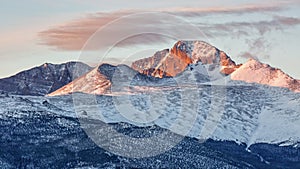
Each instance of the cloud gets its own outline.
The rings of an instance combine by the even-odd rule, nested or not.
[[[248,44],[251,51],[256,51],[254,50],[261,51],[269,47],[269,46],[270,45],[266,44],[266,40],[262,37],[259,37],[259,38],[252,40],[254,41],[248,40],[245,41],[248,43]]]
[[[266,33],[275,30],[281,30],[281,31],[289,27],[295,26],[300,24],[300,19],[298,18],[282,16],[274,16],[273,19],[253,22],[229,22],[222,24],[214,24],[206,25],[202,23],[198,23],[200,29],[204,31],[205,31],[209,30],[210,34],[217,36],[238,36],[236,37],[245,36],[253,36],[255,30],[258,34],[262,36]]]
[[[132,13],[132,11],[118,11],[120,12],[108,13],[98,13],[85,18],[74,21],[40,32],[39,36],[42,40],[41,44],[50,46],[62,50],[80,50],[83,48],[90,50],[96,50],[102,48],[106,48],[114,46],[128,46],[138,44],[154,44],[173,41],[180,39],[190,39],[195,38],[195,35],[200,35],[202,34],[197,27],[194,26],[187,22],[183,19],[167,13],[153,12]]]
[[[137,44],[150,44],[160,42],[165,42],[169,39],[172,39],[172,35],[176,34],[176,31],[179,35],[181,30],[176,29],[175,26],[184,25],[183,21],[169,14],[153,13],[140,13],[136,14],[131,11],[118,11],[120,12],[108,13],[99,13],[91,15],[85,18],[74,21],[40,32],[39,35],[42,41],[40,44],[46,45],[63,50],[80,50],[84,47],[88,49],[96,49],[103,48],[114,45],[121,46],[127,46]],[[170,34],[171,28],[175,32]],[[89,41],[89,43],[85,42]]]
[[[252,59],[259,60],[258,57],[248,52],[241,52],[243,53],[239,54],[240,57],[248,59],[251,58]]]
[[[258,60],[263,59],[267,59],[271,56],[268,55],[268,51],[270,48],[271,44],[263,37],[258,37],[260,38],[252,39],[246,39],[246,43],[248,46],[248,51],[241,52],[238,56],[246,59],[250,58]]]
[[[269,12],[282,10],[285,8],[281,5],[280,4],[282,3],[277,3],[275,4],[264,4],[246,5],[240,6],[224,7],[204,8],[174,8],[162,10],[160,11],[169,12],[178,15],[184,16],[188,16],[192,17],[196,15],[202,15],[221,14],[242,14],[260,12]]]
[[[50,46],[54,47],[58,49],[67,50],[80,50],[84,45],[89,38],[99,29],[104,26],[108,23],[122,16],[130,13],[130,11],[121,11],[119,12],[90,14],[84,18],[65,23],[59,26],[40,32],[39,31],[39,36],[42,40],[41,44]]]
[[[234,7],[200,8],[181,8],[159,9],[152,9],[156,14],[151,13],[149,14],[136,10],[123,10],[112,12],[91,14],[83,18],[68,22],[38,33],[41,40],[40,44],[49,46],[56,49],[63,50],[80,50],[84,47],[90,50],[95,50],[117,44],[124,47],[139,44],[151,44],[169,42],[169,40],[176,38],[180,39],[181,37],[200,38],[193,35],[200,31],[203,33],[200,36],[204,39],[208,37],[233,35],[238,37],[243,36],[249,36],[249,29],[256,29],[262,35],[269,31],[276,29],[280,30],[286,27],[299,24],[299,19],[295,18],[275,16],[272,21],[246,22],[230,22],[223,24],[206,24],[196,23],[198,30],[187,28],[190,32],[184,32],[184,28],[193,26],[187,24],[186,19],[192,17],[196,18],[200,15],[217,14],[240,14],[267,11],[277,11],[285,8],[281,3],[276,3],[272,4],[267,4],[249,5]],[[93,43],[85,43],[88,41]]]
[[[298,25],[300,24],[300,19],[298,18],[279,16],[274,16],[272,20],[270,21],[263,21],[252,23],[232,23],[231,25],[236,28],[246,30],[248,26],[249,33],[253,29],[259,32],[259,36],[253,36],[253,34],[250,36],[245,36],[248,37],[245,41],[248,46],[248,50],[239,54],[240,57],[247,58],[253,58],[257,60],[260,59],[267,59],[271,56],[268,55],[269,51],[271,48],[271,41],[265,38],[265,34],[273,30],[278,30],[283,31],[289,27],[293,26]]]
[[[261,35],[263,35],[267,32],[271,31],[272,30],[282,30],[288,27],[293,26],[300,24],[300,20],[299,18],[280,16],[274,16],[272,20],[268,21],[251,22],[233,23],[232,22],[232,26],[238,27],[242,27],[249,26],[250,28],[254,28],[258,30]]]

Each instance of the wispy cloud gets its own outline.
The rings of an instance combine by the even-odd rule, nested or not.
[[[292,26],[299,25],[300,23],[300,19],[298,18],[282,16],[274,16],[273,19],[269,20],[258,21],[248,22],[229,22],[221,24],[208,24],[198,23],[199,28],[203,30],[204,31],[208,30],[214,34],[218,36],[226,36],[231,35],[239,36],[243,35],[248,36],[250,31],[256,31],[261,35],[263,35],[268,32],[274,30],[283,30],[287,28]]]
[[[271,56],[269,56],[267,51],[270,47],[271,46],[269,42],[264,38],[263,37],[259,37],[259,38],[251,40],[247,39],[246,38],[246,42],[248,45],[248,51],[241,52],[239,55],[239,57],[246,58],[250,58],[258,60],[263,59],[267,59]]]
[[[253,23],[244,23],[232,24],[234,25],[245,30],[250,30],[253,29],[259,32],[259,36],[253,36],[253,34],[248,35],[245,41],[248,46],[248,50],[244,52],[243,52],[238,56],[242,57],[247,58],[264,59],[268,59],[270,57],[268,53],[272,45],[272,41],[270,41],[270,39],[265,38],[265,34],[273,30],[278,30],[283,31],[288,28],[300,24],[300,19],[298,18],[290,17],[276,16],[270,21],[264,21]],[[248,29],[246,27],[244,26],[248,26]]]
[[[51,46],[63,50],[79,50],[83,47],[90,49],[98,49],[102,47],[106,47],[109,45],[127,46],[141,43],[144,44],[148,44],[166,41],[166,35],[162,34],[173,27],[171,20],[163,19],[168,15],[161,15],[158,13],[139,13],[137,14],[132,11],[118,11],[120,12],[106,13],[99,13],[91,15],[85,18],[74,21],[40,32],[39,35],[42,41],[41,44]],[[85,43],[89,40],[94,42],[92,43]],[[163,30],[161,36],[159,30]]]
[[[120,37],[127,39],[117,45],[126,46],[138,44],[147,44],[163,42],[167,41],[166,35],[160,36],[155,35],[155,33],[164,32],[173,32],[173,35],[181,35],[183,30],[178,30],[178,25],[183,25],[185,21],[178,23],[178,19],[171,20],[167,17],[160,17],[159,14],[155,15],[149,15],[145,14],[139,15],[139,13],[143,11],[131,10],[123,10],[112,12],[91,14],[83,18],[72,21],[46,30],[39,33],[41,40],[41,44],[56,48],[62,50],[81,50],[84,46],[90,49],[98,49],[102,47],[105,47],[121,40]],[[252,22],[230,22],[222,24],[203,24],[195,23],[200,31],[209,37],[218,36],[226,36],[230,35],[241,36],[249,36],[249,29],[255,29],[262,35],[272,30],[281,30],[290,26],[299,25],[300,20],[297,18],[277,16],[272,19],[273,20]],[[284,9],[287,2],[283,2],[281,3],[267,4],[247,5],[235,7],[197,8],[182,8],[160,9],[154,9],[150,11],[161,12],[174,15],[174,18],[180,16],[183,20],[192,17],[197,17],[201,15],[226,14],[240,14],[266,11],[273,12]],[[98,31],[101,30],[101,36],[95,43],[86,45],[86,43]],[[137,36],[135,32],[145,32]],[[129,14],[131,17],[126,18]],[[134,35],[134,38],[129,37]],[[289,1],[291,4],[293,1]]]
[[[278,3],[274,4],[260,4],[246,5],[240,6],[224,7],[204,8],[180,8],[164,9],[158,10],[161,11],[173,13],[177,15],[187,16],[202,15],[221,14],[243,14],[247,13],[264,12],[269,12],[283,10],[284,8],[284,6],[280,5],[282,3]]]
[[[246,51],[241,52],[238,56],[245,58],[266,59],[270,57],[268,53],[272,45],[272,43],[266,34],[273,31],[284,31],[290,28],[295,26],[300,25],[300,18],[282,16],[274,15],[271,19],[267,20],[248,22],[229,22],[222,24],[213,24],[207,25],[200,23],[198,24],[200,29],[204,31],[210,38],[227,37],[241,39],[241,43],[244,41],[248,48]]]
[[[252,54],[253,53],[246,52],[242,52],[239,56],[243,58],[249,59],[249,58],[253,59],[258,60],[258,57],[257,56]]]
[[[68,22],[50,29],[40,32],[39,35],[42,40],[41,44],[50,46],[55,47],[58,49],[69,50],[80,50],[84,45],[87,40],[100,28],[112,21],[122,16],[131,13],[128,11],[121,11],[119,12],[105,13],[101,13],[91,14],[83,18]]]

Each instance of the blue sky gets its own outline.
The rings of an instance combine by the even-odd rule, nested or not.
[[[130,35],[143,29],[154,32],[167,30],[170,35],[176,35],[175,26],[180,25],[188,31],[192,32],[194,27],[198,29],[204,34],[193,33],[195,39],[207,41],[225,52],[238,62],[244,62],[249,57],[256,57],[262,61],[283,70],[294,77],[300,79],[300,72],[298,66],[300,58],[298,50],[300,33],[300,10],[299,1],[295,0],[267,0],[262,2],[257,0],[250,1],[242,0],[217,0],[202,2],[191,0],[182,1],[176,0],[153,1],[133,0],[120,1],[114,0],[110,1],[98,0],[71,0],[51,1],[29,0],[22,2],[14,0],[0,3],[0,20],[1,33],[0,46],[1,68],[0,77],[7,77],[25,69],[40,65],[46,62],[55,63],[60,63],[72,60],[79,60],[95,64],[102,60],[101,56],[107,51],[107,44],[102,42],[111,39],[118,39],[119,32]],[[145,35],[128,38],[107,53],[105,61],[124,62],[129,64],[134,59],[151,56],[154,51],[172,47],[175,39],[143,34]],[[101,40],[97,49],[82,52],[82,45],[98,30],[98,35]],[[162,16],[152,15],[137,15],[140,17],[129,17],[134,14],[139,14],[145,12],[162,12]],[[154,23],[161,28],[153,27]],[[106,27],[106,32],[102,28]],[[144,40],[149,38],[149,42]],[[149,24],[150,20],[153,24]]]

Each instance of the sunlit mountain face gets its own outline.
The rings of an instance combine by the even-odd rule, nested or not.
[[[1,168],[92,168],[178,168],[300,168],[300,131],[299,82],[279,69],[251,58],[245,63],[237,64],[223,51],[203,41],[178,41],[169,49],[163,49],[146,58],[135,61],[130,66],[122,64],[118,65],[102,64],[93,68],[81,62],[70,62],[63,64],[53,64],[47,63],[0,80],[0,111],[1,143],[0,164]]]
[[[195,64],[199,62],[206,65],[213,65],[211,64],[222,66],[220,72],[226,75],[231,73],[238,67],[225,53],[205,42],[199,41],[178,41],[173,47],[170,51],[167,49],[158,52],[152,57],[139,60],[132,63],[132,68],[144,74],[148,74],[149,75],[158,77],[169,76],[175,76],[182,72],[191,64]]]

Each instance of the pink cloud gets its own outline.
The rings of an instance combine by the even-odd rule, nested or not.
[[[148,44],[167,41],[166,35],[158,36],[160,32],[172,32],[171,35],[179,35],[183,33],[183,30],[178,30],[178,24],[184,24],[184,22],[178,23],[178,19],[171,22],[169,18],[160,18],[159,16],[143,15],[139,16],[139,12],[143,12],[136,10],[121,10],[115,12],[91,14],[83,18],[68,22],[56,27],[40,32],[41,44],[46,45],[61,50],[81,50],[83,46],[92,49],[97,49],[108,46],[121,39],[118,38],[134,35],[136,32],[145,32],[137,36],[135,35],[135,38],[128,38],[125,43],[119,43],[120,46],[127,46],[137,44]],[[220,36],[225,36],[233,32],[239,36],[240,36],[249,34],[244,29],[257,29],[262,34],[271,30],[278,29],[299,24],[299,18],[279,17],[274,17],[274,19],[270,21],[250,22],[232,22],[224,24],[212,24],[198,27],[207,37]],[[182,8],[160,9],[154,9],[150,11],[158,11],[175,15],[174,17],[178,16],[187,17],[197,17],[198,15],[213,14],[239,14],[252,12],[271,11],[277,11],[284,8],[281,2],[276,4],[254,5],[250,5],[235,7],[202,8]],[[92,39],[96,40],[92,45],[91,43],[87,44],[85,43],[99,30],[101,30],[101,37]],[[157,31],[158,35],[154,35]],[[131,17],[126,18],[126,17],[131,15]]]

